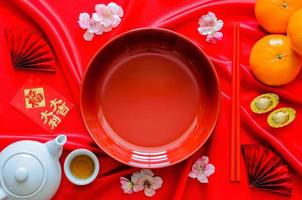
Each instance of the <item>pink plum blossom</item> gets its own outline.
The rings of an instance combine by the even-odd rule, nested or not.
[[[103,28],[101,24],[100,24],[92,18],[89,17],[91,16],[87,13],[82,13],[79,15],[79,19],[78,22],[81,28],[85,30],[87,30],[86,31],[83,36],[86,41],[91,41],[93,39],[94,35],[94,34],[98,34],[102,32],[102,28]]]
[[[134,192],[138,192],[143,191],[146,196],[151,197],[155,194],[157,189],[161,188],[163,182],[162,178],[158,176],[154,176],[154,174],[151,170],[147,169],[143,169],[141,170],[133,173],[130,180],[126,178],[122,177],[120,179],[121,187],[125,193],[130,194]]]
[[[155,194],[155,190],[159,189],[162,186],[163,182],[161,178],[162,177],[154,176],[154,174],[151,170],[147,169],[143,169],[139,172],[135,172],[131,177],[131,180],[133,183],[134,184],[133,189],[134,192],[144,191],[145,195],[149,197],[153,196]]]
[[[222,40],[223,36],[223,33],[219,32],[215,32],[215,33],[208,35],[207,34],[206,41],[209,42],[214,43],[214,45],[217,41]]]
[[[95,5],[96,16],[95,20],[99,22],[104,26],[104,29],[108,30],[118,26],[119,25],[121,21],[121,17],[123,17],[124,13],[122,8],[116,4],[112,2],[107,5],[107,6],[103,4],[99,4]]]
[[[124,177],[120,177],[121,188],[123,189],[124,193],[128,194],[132,194],[133,192],[133,183],[128,179]]]
[[[217,18],[215,14],[211,12],[208,12],[208,14],[201,16],[199,20],[199,25],[198,30],[201,35],[203,35],[207,36],[207,37],[206,41],[209,42],[215,43],[223,38],[223,33],[219,31],[222,29],[223,25],[224,24],[222,20],[218,19]]]
[[[189,177],[194,178],[192,179],[197,179],[199,182],[204,183],[208,183],[208,177],[215,173],[215,169],[214,165],[213,165],[209,163],[209,159],[207,156],[203,156],[197,160],[192,167],[192,169],[190,173],[189,172]]]
[[[90,18],[89,14],[84,12],[79,15],[79,19],[78,22],[80,27],[86,31],[83,36],[86,41],[90,41],[94,38],[94,34],[99,35],[103,34],[104,32],[108,32],[119,25],[124,14],[123,9],[115,3],[112,2],[107,5],[103,4],[96,4],[95,7],[95,14],[94,12]]]

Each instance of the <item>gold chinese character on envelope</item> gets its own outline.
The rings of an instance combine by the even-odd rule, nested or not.
[[[74,104],[47,85],[42,83],[37,79],[29,79],[24,85],[17,93],[15,97],[12,99],[11,104],[43,129],[48,132],[61,131],[61,129],[65,129],[64,124],[63,125],[65,119],[69,114],[74,105]]]
[[[56,128],[61,122],[61,118],[66,116],[70,109],[69,108],[66,104],[66,102],[61,99],[53,98],[55,99],[50,100],[50,104],[49,107],[52,108],[52,111],[45,110],[44,112],[41,112],[41,119],[42,119],[44,124],[47,124],[50,128],[52,130]]]
[[[25,107],[28,109],[40,107],[45,107],[46,104],[45,103],[44,89],[42,88],[32,88],[28,89],[24,89]]]

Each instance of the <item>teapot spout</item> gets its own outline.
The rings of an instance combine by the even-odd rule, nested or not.
[[[60,157],[63,151],[63,147],[67,140],[67,136],[65,135],[61,135],[57,136],[54,140],[49,141],[46,143],[45,144],[48,151],[54,159],[58,160]]]
[[[5,192],[3,188],[0,187],[0,200],[6,200],[8,196],[6,192]]]

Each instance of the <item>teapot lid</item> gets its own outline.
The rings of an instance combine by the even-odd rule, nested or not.
[[[32,195],[37,192],[41,189],[45,182],[45,171],[43,166],[39,159],[33,155],[28,153],[22,152],[24,153],[20,153],[12,155],[4,164],[2,170],[2,178],[3,186],[7,191],[13,195],[21,197],[28,196]]]

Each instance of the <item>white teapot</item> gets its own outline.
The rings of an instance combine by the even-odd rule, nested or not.
[[[56,192],[61,182],[61,168],[59,160],[63,150],[63,146],[67,140],[66,135],[59,135],[53,140],[49,141],[44,144],[36,141],[26,140],[13,143],[6,147],[0,154],[0,200],[46,200],[51,199]]]

